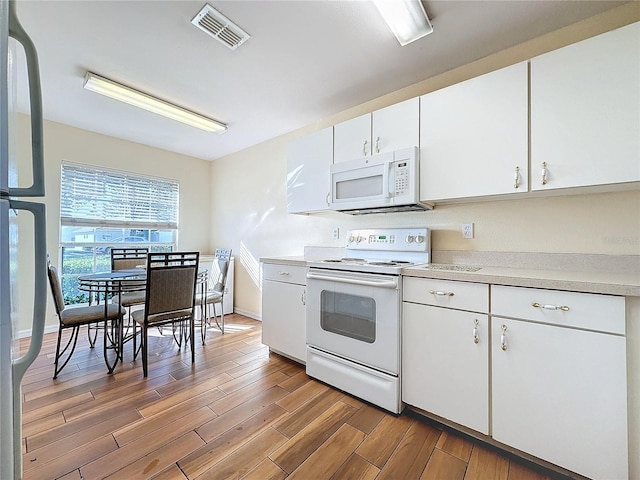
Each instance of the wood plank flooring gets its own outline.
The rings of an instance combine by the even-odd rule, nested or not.
[[[236,314],[227,316],[227,332],[223,335],[215,329],[209,332],[206,346],[196,343],[196,362],[192,367],[187,350],[179,350],[170,335],[162,336],[157,332],[150,342],[149,378],[143,378],[140,358],[132,362],[131,345],[126,345],[125,360],[112,375],[107,375],[100,348],[89,349],[84,330],[72,360],[56,380],[52,380],[56,334],[46,334],[42,352],[23,380],[23,445],[24,479],[172,479],[243,479],[247,480],[312,479],[380,480],[384,479],[537,480],[551,478],[517,460],[431,424],[408,412],[397,417],[308,377],[300,365],[270,352],[261,342],[261,323]],[[28,340],[22,340],[22,347],[27,348]]]

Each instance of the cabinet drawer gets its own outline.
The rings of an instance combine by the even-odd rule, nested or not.
[[[625,301],[623,297],[604,295],[515,287],[492,285],[491,289],[492,315],[524,319],[557,325],[581,328],[625,335]]]
[[[263,264],[263,279],[303,285],[306,285],[306,280],[307,266],[300,266],[281,264]]]
[[[409,302],[479,312],[489,312],[489,286],[485,284],[422,278],[408,277],[404,277],[403,290],[403,300]]]

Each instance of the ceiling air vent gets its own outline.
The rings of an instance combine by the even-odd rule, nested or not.
[[[206,33],[219,41],[231,49],[234,50],[250,38],[250,35],[218,11],[208,4],[205,4],[201,11],[192,19],[191,23]]]

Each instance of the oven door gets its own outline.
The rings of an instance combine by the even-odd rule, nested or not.
[[[401,298],[399,276],[360,273],[310,268],[307,277],[307,344],[324,351],[395,376],[399,375],[400,308]]]

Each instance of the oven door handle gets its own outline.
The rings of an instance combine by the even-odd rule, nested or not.
[[[397,282],[393,280],[369,280],[350,278],[321,275],[309,272],[306,276],[307,279],[331,281],[333,282],[349,284],[393,289],[397,288]]]

